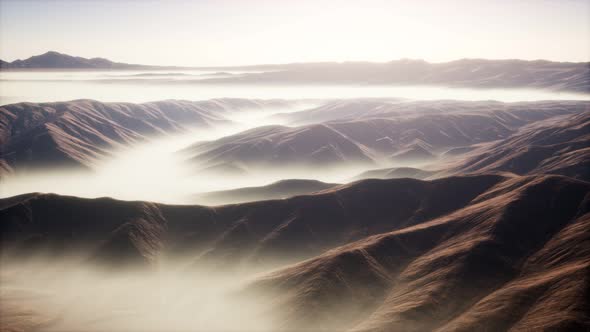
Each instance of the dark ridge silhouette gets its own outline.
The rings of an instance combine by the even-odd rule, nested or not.
[[[141,104],[123,103],[103,103],[92,100],[79,100],[67,102],[45,103],[22,103],[0,106],[0,162],[4,171],[53,167],[63,167],[90,168],[96,159],[107,154],[110,149],[143,140],[147,137],[167,133],[177,133],[193,127],[209,127],[217,124],[228,123],[224,116],[227,111],[245,108],[259,108],[267,106],[285,105],[284,101],[276,100],[215,99],[211,100],[195,102],[176,100],[161,101]]]
[[[281,200],[270,200],[211,208],[200,206],[178,206],[141,202],[125,202],[106,198],[86,199],[48,194],[31,194],[0,200],[1,213],[2,253],[13,255],[40,251],[48,255],[57,257],[73,252],[87,258],[104,258],[107,262],[114,255],[138,262],[152,262],[163,247],[166,254],[181,254],[194,258],[197,264],[215,264],[219,269],[238,268],[241,264],[252,265],[309,257],[330,248],[371,235],[409,226],[463,207],[470,201],[506,178],[498,175],[484,175],[471,177],[452,177],[429,182],[408,179],[386,180],[370,180],[339,186],[310,195],[303,195]]]
[[[308,194],[337,186],[338,184],[321,182],[316,180],[296,179],[291,179],[287,180],[281,180],[265,186],[253,187],[247,187],[236,189],[201,193],[193,196],[194,201],[199,204],[212,205],[232,204],[256,201],[276,199],[281,199],[299,195]]]
[[[152,66],[114,62],[104,58],[87,58],[72,56],[53,51],[49,51],[41,55],[33,56],[23,60],[16,60],[12,62],[0,61],[0,68],[5,69],[131,69],[170,69],[176,67]]]
[[[261,277],[245,291],[267,291],[272,297],[273,308],[288,308],[272,311],[285,331],[311,329],[319,331],[403,331],[548,330],[563,331],[588,329],[590,325],[588,314],[588,270],[590,266],[590,251],[586,248],[589,237],[589,201],[590,183],[559,176],[508,177],[455,211],[400,229],[366,238],[331,250],[317,257]]]

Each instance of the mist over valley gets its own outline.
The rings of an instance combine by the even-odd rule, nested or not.
[[[353,332],[590,331],[590,109],[589,4],[582,1],[435,1],[426,3],[396,0],[336,1],[235,1],[0,1],[0,332]]]

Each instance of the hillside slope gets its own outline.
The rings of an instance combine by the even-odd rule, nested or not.
[[[125,202],[108,199],[84,199],[54,195],[32,194],[0,200],[1,253],[4,263],[42,257],[55,261],[72,257],[78,261],[121,268],[133,266],[156,267],[163,257],[188,258],[194,268],[229,272],[243,269],[263,271],[289,262],[305,260],[258,277],[237,295],[256,297],[257,303],[268,307],[265,317],[272,318],[275,331],[402,331],[545,330],[558,331],[583,330],[589,328],[588,299],[590,183],[556,175],[528,176],[479,175],[426,181],[406,179],[362,181],[313,194],[286,199],[216,207],[174,206],[145,202]]]
[[[229,122],[224,116],[228,111],[249,108],[258,108],[283,103],[279,101],[267,101],[236,99],[219,99],[195,102],[174,100],[138,104],[126,103],[103,103],[91,100],[79,100],[67,102],[45,103],[22,103],[0,106],[0,160],[15,170],[66,166],[75,167],[90,167],[94,160],[108,153],[108,150],[127,144],[144,140],[148,137],[168,133],[178,133],[191,128],[200,127],[204,128]]]
[[[287,166],[342,165],[346,163],[377,164],[384,166],[395,166],[436,161],[441,156],[445,157],[462,153],[446,153],[450,151],[468,151],[478,144],[504,139],[514,134],[523,126],[544,120],[559,116],[585,113],[589,106],[588,101],[515,103],[442,101],[430,102],[403,102],[371,100],[354,100],[350,101],[337,101],[309,110],[280,115],[279,119],[297,125],[293,127],[279,126],[260,127],[212,141],[196,143],[185,150],[201,168],[218,167],[237,167],[244,168],[260,166]]]
[[[130,252],[136,262],[151,262],[162,247],[166,249],[166,254],[190,255],[198,263],[212,262],[220,268],[236,268],[241,264],[248,265],[309,257],[332,247],[368,236],[415,224],[458,209],[505,178],[497,174],[471,177],[454,177],[428,182],[409,179],[391,180],[369,180],[333,188],[310,195],[298,196],[282,200],[273,200],[215,207],[166,205],[146,202],[125,202],[106,198],[88,199],[47,194],[32,194],[0,200],[0,210],[3,252],[27,252],[36,248],[59,256],[73,250],[86,257],[98,255],[108,258],[113,251],[124,257],[124,252]],[[449,189],[456,193],[449,197]]]
[[[468,153],[464,159],[459,161],[446,173],[450,174],[483,173],[497,171],[512,172],[519,175],[530,174],[558,174],[590,181],[590,109],[579,114],[550,119],[525,126],[509,137],[493,144],[487,145]]]
[[[563,331],[588,329],[590,325],[588,313],[590,254],[588,247],[589,236],[590,184],[558,176],[518,177],[505,180],[473,200],[462,209],[412,226],[374,236],[331,250],[320,256],[270,274],[253,283],[247,291],[268,291],[271,296],[272,308],[288,308],[274,311],[283,330],[345,331],[441,331],[508,330],[523,331],[540,330]]]

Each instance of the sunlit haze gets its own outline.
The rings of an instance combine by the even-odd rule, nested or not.
[[[476,0],[428,1],[375,0],[358,1],[316,0],[286,1],[257,0],[185,1],[117,1],[111,0],[89,1],[23,1],[1,0],[0,5],[0,59],[7,62],[52,50],[85,57],[104,57],[119,62],[165,65],[199,66],[322,61],[386,61],[402,58],[415,58],[438,62],[466,58],[513,59],[546,59],[556,61],[590,61],[590,50],[587,43],[590,38],[590,2],[582,0],[559,1],[555,0],[494,1]]]

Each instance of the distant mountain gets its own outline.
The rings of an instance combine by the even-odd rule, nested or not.
[[[53,51],[50,51],[43,54],[31,57],[24,60],[16,60],[12,62],[0,61],[0,67],[7,69],[139,69],[162,68],[167,68],[164,67],[141,65],[114,62],[103,58],[86,58],[67,55]]]
[[[72,56],[52,51],[39,55],[27,59],[8,62],[0,60],[0,67],[6,69],[150,69],[187,68],[211,71],[256,71],[237,75],[226,75],[226,73],[214,73],[211,77],[190,81],[199,84],[253,84],[257,83],[272,84],[364,84],[387,85],[424,85],[481,88],[517,88],[546,89],[584,93],[590,93],[590,63],[555,62],[543,60],[528,61],[515,59],[507,60],[464,59],[441,63],[429,63],[423,60],[402,59],[384,63],[362,62],[328,62],[238,66],[192,67],[154,66],[120,63],[101,58],[85,58]]]
[[[339,184],[321,182],[316,180],[294,179],[288,179],[275,182],[265,186],[253,187],[246,187],[237,189],[202,193],[196,195],[192,197],[195,203],[209,205],[234,204],[255,201],[287,198],[298,195],[308,194],[337,186]]]
[[[537,88],[590,93],[590,62],[577,63],[544,61],[465,59],[441,63],[431,63],[421,60],[411,60],[403,59],[385,63],[355,62],[300,63],[296,64],[260,66],[255,66],[251,68],[268,71],[261,73],[251,73],[229,78],[212,78],[202,83],[274,83],[337,84],[382,84],[427,85],[497,88]]]

